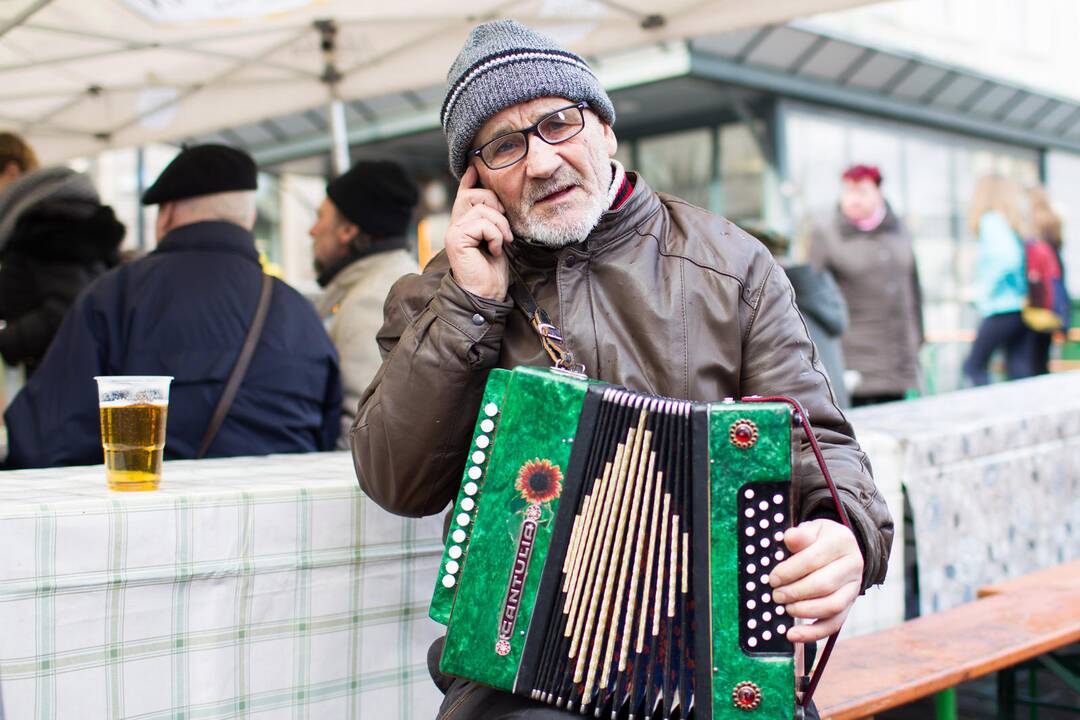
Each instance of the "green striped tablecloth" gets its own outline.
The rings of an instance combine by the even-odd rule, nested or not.
[[[424,660],[427,647],[441,631],[425,614],[441,549],[441,517],[408,520],[385,513],[359,491],[349,456],[345,452],[166,463],[160,491],[118,494],[106,490],[102,466],[0,473],[0,694],[5,720],[32,718],[432,718],[441,697],[429,679]]]

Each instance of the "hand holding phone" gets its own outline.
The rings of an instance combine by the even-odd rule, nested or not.
[[[445,238],[445,249],[456,281],[464,289],[480,297],[501,301],[505,299],[509,283],[509,267],[503,244],[513,242],[513,236],[502,205],[495,193],[481,186],[477,170],[470,165],[462,177],[451,214],[450,225]]]

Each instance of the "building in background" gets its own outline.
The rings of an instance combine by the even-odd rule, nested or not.
[[[922,356],[929,391],[949,390],[960,382],[959,366],[977,318],[971,305],[975,241],[965,227],[966,206],[977,176],[994,170],[1029,185],[1044,181],[1065,220],[1065,260],[1072,288],[1080,290],[1080,239],[1070,235],[1080,218],[1080,87],[1072,70],[1080,63],[1080,7],[1068,0],[905,0],[872,5],[783,25],[749,29],[592,59],[617,108],[620,161],[644,174],[655,188],[673,193],[734,219],[799,236],[810,217],[835,208],[842,168],[854,163],[878,164],[884,175],[883,193],[913,231],[923,287],[926,331],[931,341]],[[310,110],[188,140],[225,142],[247,148],[261,164],[260,220],[255,233],[266,258],[303,290],[314,289],[308,228],[330,167],[327,121],[322,110]],[[347,104],[352,159],[388,157],[407,165],[432,199],[424,212],[440,218],[455,185],[446,171],[446,150],[437,119],[443,88],[431,87]],[[153,222],[135,203],[141,178],[153,177],[176,151],[160,147],[104,153],[90,164],[106,202],[113,204],[129,225],[129,241],[146,250],[153,246]]]

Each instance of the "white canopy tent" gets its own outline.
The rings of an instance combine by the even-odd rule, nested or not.
[[[472,0],[456,3],[442,0],[8,0],[0,4],[0,129],[11,129],[27,137],[46,163],[93,154],[103,149],[178,139],[333,102],[337,98],[353,100],[439,84],[471,27],[487,18],[512,17],[541,30],[577,52],[591,57],[658,42],[765,24],[866,3],[862,0]],[[335,48],[328,54],[324,40]]]

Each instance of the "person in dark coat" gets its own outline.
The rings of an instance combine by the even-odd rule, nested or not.
[[[165,451],[166,458],[194,458],[255,314],[263,278],[251,230],[255,216],[256,169],[249,155],[223,145],[203,145],[184,149],[144,195],[143,204],[160,204],[157,222],[158,247],[150,256],[116,268],[99,278],[76,300],[38,370],[5,413],[10,445],[9,467],[39,467],[102,463],[95,375],[173,375]],[[228,413],[206,455],[212,457],[333,450],[339,430],[341,387],[336,353],[312,305],[287,284],[274,279],[269,313],[250,365]]]
[[[817,223],[813,229],[809,261],[814,269],[831,271],[848,305],[850,324],[842,339],[845,362],[857,379],[851,392],[853,406],[867,405],[900,400],[919,386],[919,352],[924,340],[921,291],[912,237],[901,220],[893,211],[881,192],[882,176],[877,167],[856,164],[843,173],[840,205],[833,214]]]
[[[81,290],[96,277],[117,264],[119,246],[125,230],[110,207],[102,205],[89,177],[64,167],[31,170],[19,176],[0,191],[0,317],[6,324],[0,331],[0,353],[9,365],[25,364],[28,377],[36,369],[58,329],[65,314]]]
[[[830,380],[830,384],[838,406],[842,409],[850,408],[850,398],[844,382],[845,367],[841,338],[847,328],[849,319],[847,305],[836,281],[828,271],[814,269],[810,265],[791,262],[786,259],[790,243],[783,235],[759,228],[743,228],[766,246],[781,265],[793,288],[797,306]]]

